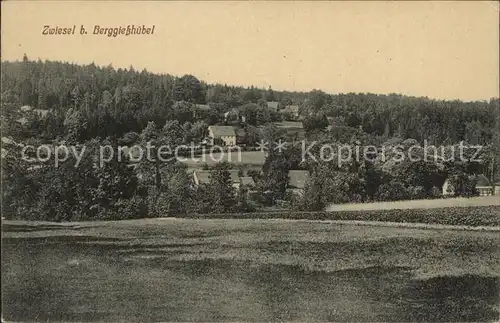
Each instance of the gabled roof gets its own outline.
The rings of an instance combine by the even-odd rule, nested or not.
[[[236,136],[234,129],[234,127],[230,126],[209,126],[209,128],[213,133],[216,138],[223,136]]]
[[[26,125],[28,123],[28,119],[26,117],[22,117],[18,119],[15,121],[21,124],[24,125]]]
[[[492,182],[485,176],[482,174],[475,176],[476,186],[477,187],[490,187],[492,186]],[[474,179],[474,175],[470,176],[469,175],[469,179]],[[445,182],[446,183],[450,181],[450,178],[447,178]],[[498,185],[498,182],[497,184],[494,185]]]
[[[239,116],[240,114],[239,110],[235,108],[233,108],[229,110],[224,113],[224,117],[227,118],[231,115],[232,116]]]
[[[280,102],[274,101],[269,101],[271,102],[267,102],[267,104],[268,108],[276,111],[278,109],[279,103]]]
[[[195,107],[202,110],[209,110],[210,108],[211,107],[207,104],[196,104]]]
[[[196,185],[203,184],[208,184],[210,181],[210,171],[208,170],[197,170],[193,172],[194,179]],[[232,184],[239,183],[240,183],[240,179],[238,175],[239,171],[237,170],[228,170],[230,174]]]
[[[289,180],[289,186],[295,188],[303,189],[305,186],[306,179],[307,179],[309,175],[309,171],[299,170],[290,170],[288,175],[289,175],[290,182]]]
[[[28,105],[25,105],[21,107],[20,108],[19,110],[23,112],[25,112],[30,111],[34,109],[33,107]]]
[[[49,112],[49,110],[43,109],[35,109],[32,111],[38,114],[38,115],[42,117],[46,117]]]
[[[297,105],[289,105],[285,107],[285,111],[294,113],[298,113],[299,111],[299,106]]]
[[[255,184],[255,183],[252,177],[248,176],[242,176],[244,177],[240,177],[241,183],[243,185],[254,186]]]
[[[476,177],[476,187],[483,187],[492,186],[491,182],[483,175],[481,174]]]

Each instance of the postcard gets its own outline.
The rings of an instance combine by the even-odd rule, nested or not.
[[[9,322],[285,322],[497,322],[500,318],[500,39],[500,2],[496,1],[5,1],[1,3],[1,109],[2,321]]]

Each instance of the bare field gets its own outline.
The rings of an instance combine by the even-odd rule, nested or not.
[[[463,198],[434,199],[436,200],[415,200],[405,201],[383,202],[368,203],[346,204],[334,204],[327,207],[325,211],[350,211],[373,210],[407,209],[425,209],[434,208],[457,207],[493,206],[497,206],[500,205],[500,196],[487,196],[483,197]]]

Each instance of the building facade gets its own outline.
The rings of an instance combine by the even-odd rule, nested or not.
[[[209,136],[212,140],[212,144],[213,144],[215,139],[219,139],[222,140],[223,144],[226,146],[232,146],[236,145],[236,134],[233,127],[231,126],[209,126],[208,128]]]
[[[500,195],[500,189],[497,189],[495,185],[491,184],[491,182],[483,175],[477,175],[476,178],[476,185],[475,187],[479,194],[479,196],[485,196]],[[442,190],[442,196],[455,196],[455,190],[453,186],[450,182],[450,179],[446,179],[443,185]]]

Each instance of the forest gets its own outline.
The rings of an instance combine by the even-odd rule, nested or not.
[[[483,174],[493,183],[500,179],[500,98],[471,102],[442,100],[393,94],[350,93],[329,94],[319,90],[295,92],[207,83],[191,75],[177,76],[136,70],[131,66],[127,69],[51,61],[31,60],[25,55],[21,61],[1,62],[2,101],[2,154],[2,215],[12,218],[60,221],[92,219],[117,219],[201,213],[248,212],[275,205],[298,210],[319,210],[331,203],[344,203],[428,198],[441,198],[441,187],[447,178],[453,182],[456,196],[473,196],[478,194],[474,187],[476,175]],[[207,136],[207,126],[228,124],[227,114],[235,111],[245,117],[246,122],[234,124],[241,135],[238,139],[239,144],[251,146],[261,139],[269,141],[283,140],[292,141],[284,129],[276,127],[275,123],[286,120],[302,122],[305,133],[304,140],[339,144],[374,145],[411,145],[427,143],[452,148],[461,142],[485,147],[480,154],[484,162],[438,161],[405,162],[394,165],[378,161],[356,161],[340,166],[330,162],[300,161],[300,150],[296,147],[279,153],[270,151],[261,171],[247,171],[256,182],[250,196],[245,186],[235,190],[231,185],[228,170],[235,167],[224,162],[211,169],[210,183],[194,187],[186,165],[174,161],[166,163],[143,161],[132,167],[126,162],[112,162],[96,169],[93,158],[87,158],[76,168],[71,158],[57,168],[51,163],[32,165],[21,158],[19,147],[26,144],[35,145],[48,144],[85,145],[89,154],[103,145],[113,146],[151,143],[176,145],[200,142]],[[302,195],[292,194],[288,189],[288,170],[308,170],[309,176]],[[298,105],[300,117],[269,109],[267,102],[278,102],[279,106]]]

